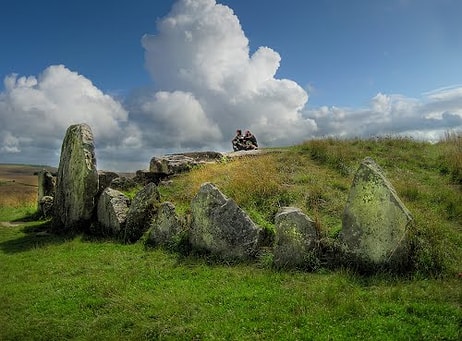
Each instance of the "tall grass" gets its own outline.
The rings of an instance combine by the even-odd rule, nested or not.
[[[446,166],[448,171],[451,175],[454,182],[462,186],[462,131],[450,131],[446,132],[445,136],[441,142],[440,142],[443,147],[445,151],[444,156],[444,166]]]
[[[161,199],[173,202],[181,215],[189,215],[189,203],[203,182],[212,182],[269,230],[274,222],[274,215],[281,206],[296,206],[315,218],[324,237],[335,238],[341,226],[341,217],[353,176],[362,159],[368,155],[376,160],[414,217],[412,231],[415,271],[407,278],[385,273],[364,277],[349,270],[320,268],[315,272],[277,271],[262,263],[228,265],[208,262],[190,255],[179,255],[159,249],[145,248],[142,242],[129,245],[82,235],[67,236],[48,234],[46,222],[23,221],[28,214],[27,208],[7,206],[0,208],[0,222],[16,220],[21,224],[0,224],[0,340],[295,340],[300,339],[349,340],[459,340],[462,317],[460,280],[457,276],[462,263],[461,196],[448,165],[446,143],[432,144],[405,139],[385,139],[368,140],[317,140],[258,156],[225,161],[217,164],[201,166],[174,178],[172,182],[160,187]]]

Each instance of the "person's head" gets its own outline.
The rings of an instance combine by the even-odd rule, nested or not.
[[[248,130],[246,130],[245,133],[246,136],[250,136],[251,134],[252,133]]]
[[[239,129],[237,130],[236,131],[237,136],[238,135],[242,135],[242,131]]]

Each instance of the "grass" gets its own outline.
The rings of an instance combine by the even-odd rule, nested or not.
[[[0,221],[17,222],[0,226],[0,340],[298,340],[410,340],[459,340],[461,336],[462,314],[461,280],[457,275],[462,269],[461,210],[462,204],[456,168],[447,153],[451,143],[445,140],[435,145],[401,138],[385,138],[376,140],[349,140],[329,139],[312,141],[259,156],[232,160],[196,168],[191,172],[174,178],[171,184],[160,187],[162,199],[172,201],[181,215],[189,215],[189,202],[203,182],[212,181],[228,196],[237,201],[253,218],[271,231],[274,215],[281,206],[294,205],[315,218],[324,237],[334,238],[341,227],[341,216],[354,173],[363,157],[372,156],[381,167],[414,217],[415,222],[412,233],[415,251],[414,270],[405,276],[383,273],[363,277],[352,270],[320,268],[316,272],[278,271],[270,267],[270,257],[253,263],[229,265],[190,255],[180,255],[160,249],[146,248],[142,242],[128,245],[84,235],[60,236],[45,233],[48,222],[29,220],[35,201],[0,208]]]

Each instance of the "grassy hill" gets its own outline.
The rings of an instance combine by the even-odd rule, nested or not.
[[[314,219],[325,237],[334,239],[341,228],[341,217],[354,174],[363,158],[372,157],[381,167],[416,221],[411,232],[415,247],[414,270],[403,277],[385,273],[363,276],[347,269],[329,269],[321,265],[313,272],[276,270],[271,267],[270,254],[253,263],[229,265],[194,256],[147,248],[142,242],[130,245],[84,236],[58,236],[45,233],[46,222],[22,220],[31,212],[31,202],[14,200],[15,205],[2,205],[0,211],[0,296],[0,340],[51,340],[74,339],[103,340],[285,340],[290,339],[343,340],[347,339],[386,340],[459,340],[462,321],[462,281],[457,274],[462,271],[462,142],[459,134],[449,134],[443,142],[432,144],[401,138],[385,138],[366,140],[348,140],[328,139],[310,141],[296,146],[268,150],[262,155],[245,157],[199,167],[188,173],[175,177],[172,182],[160,187],[162,199],[172,201],[181,215],[189,214],[189,203],[203,182],[213,182],[228,196],[232,198],[260,225],[271,231],[275,214],[281,206],[297,206]]]

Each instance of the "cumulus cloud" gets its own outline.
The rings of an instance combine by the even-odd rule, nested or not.
[[[319,129],[317,133],[318,136],[367,137],[383,135],[402,135],[427,140],[437,140],[450,130],[462,130],[462,86],[439,89],[423,94],[420,98],[410,98],[402,95],[394,94],[390,95],[379,93],[371,99],[369,106],[362,108],[351,108],[325,107],[311,109],[305,107],[304,115],[316,121]]]
[[[0,93],[0,125],[2,129],[2,137],[0,151],[2,158],[11,153],[23,153],[29,157],[28,162],[41,163],[54,162],[59,151],[65,131],[72,124],[85,122],[91,126],[97,142],[103,149],[112,145],[126,144],[133,147],[139,145],[139,141],[133,141],[133,136],[136,136],[136,128],[130,127],[133,134],[129,141],[122,137],[123,128],[131,126],[128,122],[128,113],[121,104],[95,87],[90,80],[79,74],[68,69],[62,65],[55,65],[47,68],[39,76],[19,77],[15,73],[4,78],[4,91]]]
[[[129,107],[134,116],[148,117],[153,124],[144,126],[146,131],[151,128],[151,136],[155,136],[158,146],[168,147],[174,144],[196,148],[204,148],[214,145],[226,150],[230,149],[230,140],[236,129],[250,129],[255,133],[261,145],[287,144],[311,135],[316,129],[315,121],[301,116],[301,111],[308,99],[307,93],[294,81],[275,78],[281,59],[277,52],[267,47],[260,47],[250,55],[249,42],[244,33],[237,17],[229,7],[219,4],[214,0],[179,0],[167,16],[157,22],[157,35],[145,35],[142,39],[142,44],[145,49],[146,66],[152,77],[159,92],[137,101],[138,106]]]
[[[277,146],[301,142],[313,137],[331,136],[348,137],[364,137],[398,134],[426,139],[437,139],[447,130],[462,129],[462,85],[429,91],[416,99],[397,94],[377,93],[364,108],[353,108],[330,106],[309,108],[307,92],[293,80],[276,78],[281,61],[280,55],[270,47],[260,46],[252,53],[238,18],[230,8],[213,0],[179,0],[165,17],[158,20],[155,34],[142,36],[141,43],[145,50],[145,65],[153,80],[153,88],[138,89],[120,102],[95,87],[89,79],[61,65],[49,66],[40,75],[27,77],[14,74],[4,77],[4,89],[0,94],[0,161],[56,165],[65,131],[70,124],[86,122],[91,126],[94,134],[99,168],[133,171],[147,166],[152,155],[196,149],[231,150],[230,141],[236,129],[250,129],[257,137],[261,146]]]

